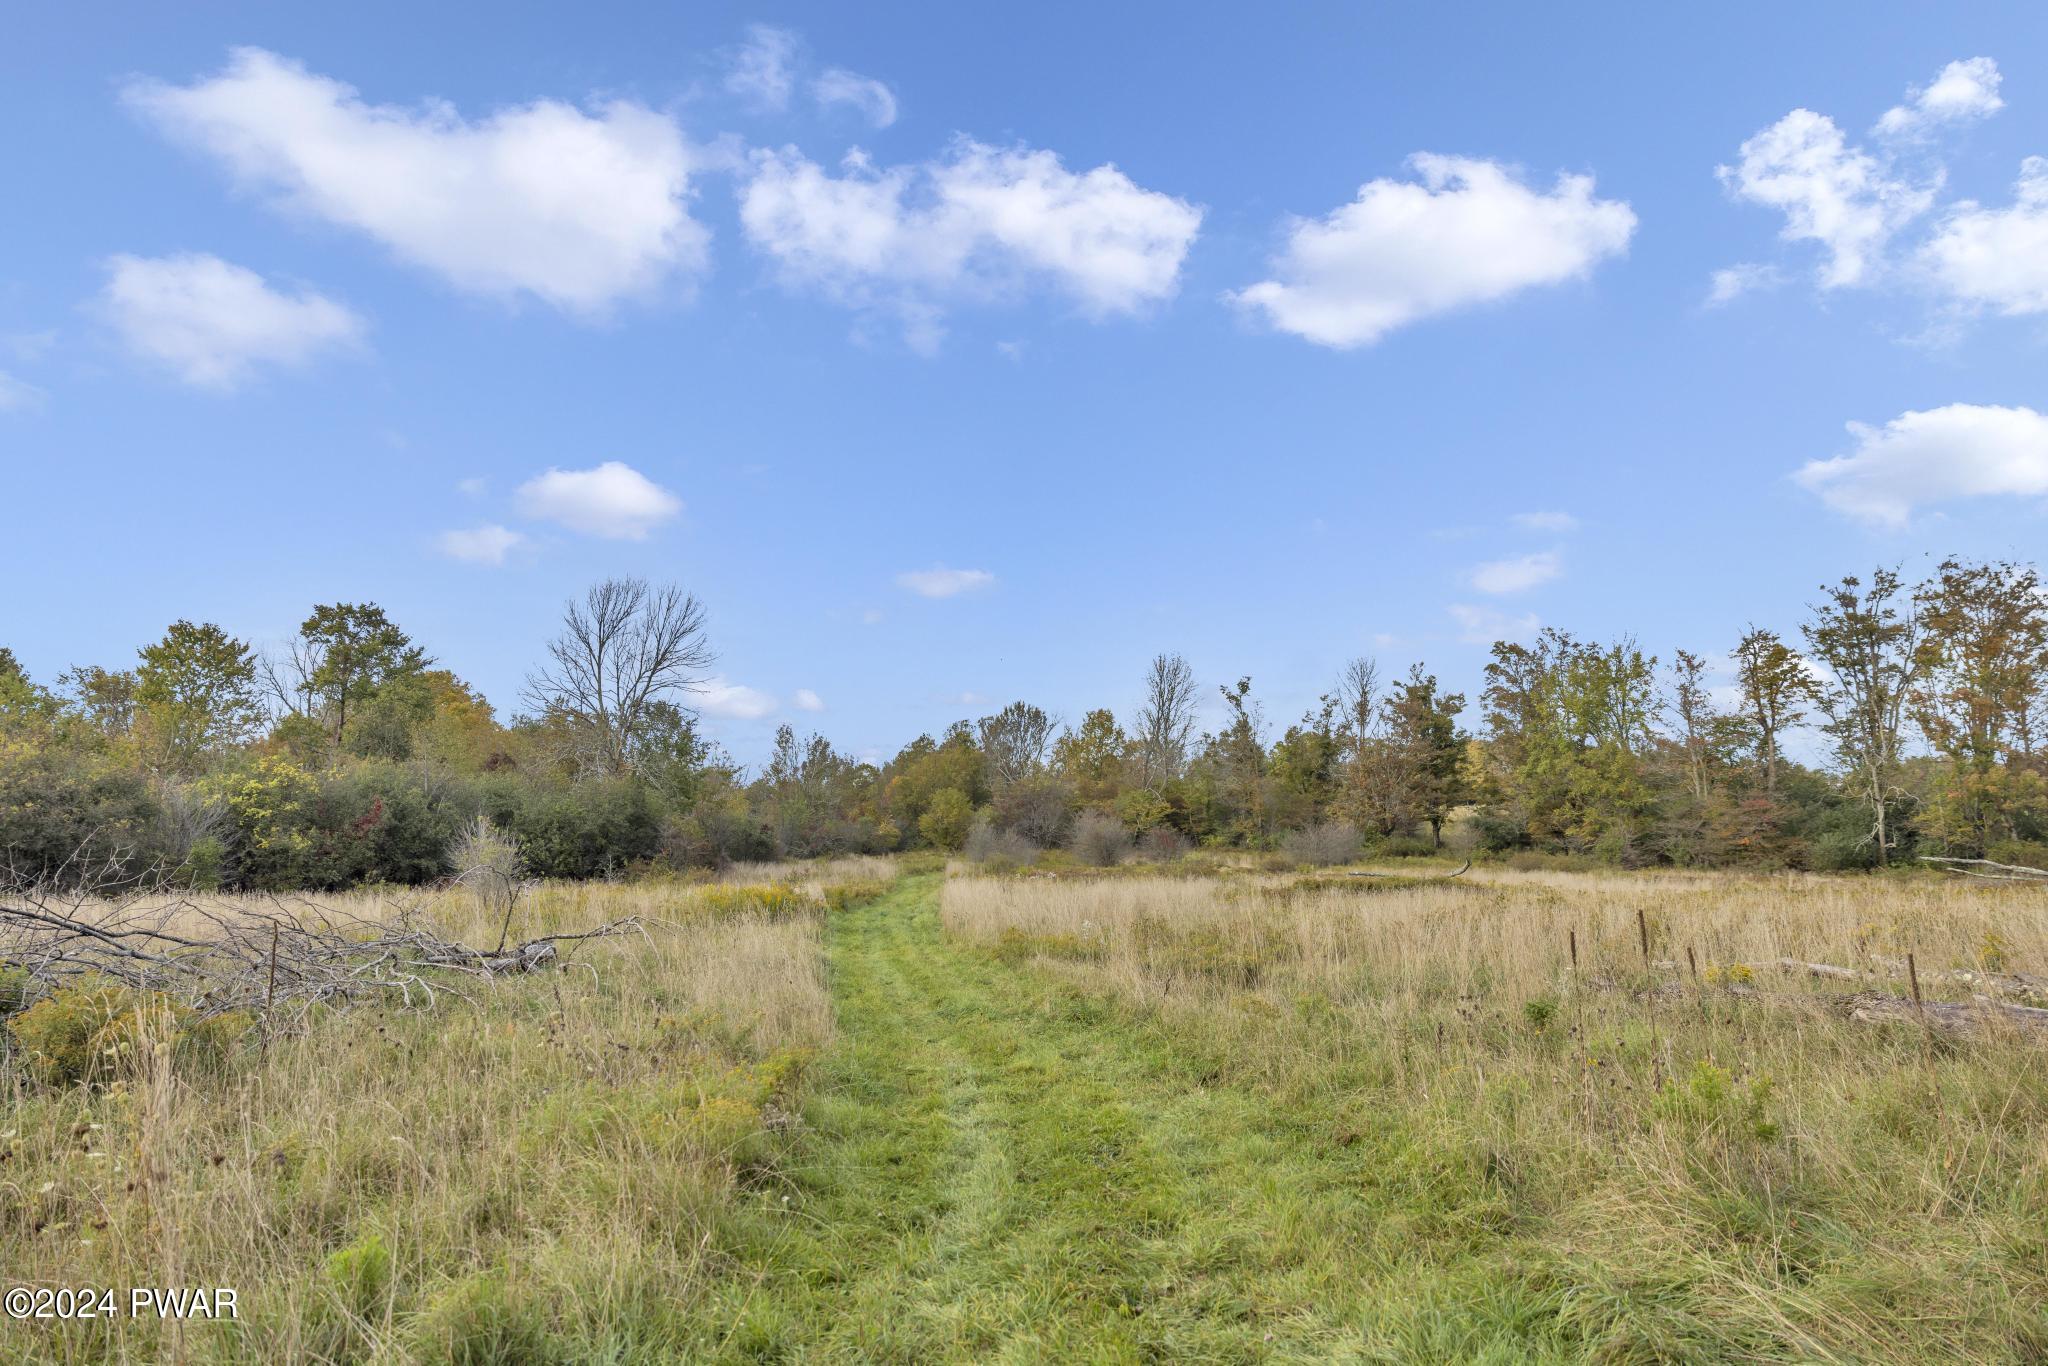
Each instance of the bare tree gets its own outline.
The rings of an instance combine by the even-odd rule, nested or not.
[[[629,768],[635,742],[655,703],[701,690],[704,669],[716,659],[705,638],[705,610],[698,600],[675,585],[652,587],[641,578],[612,578],[591,586],[581,602],[571,599],[565,606],[562,631],[547,647],[552,662],[529,677],[524,697],[541,713],[564,719],[585,738],[584,765],[597,772],[618,772]]]
[[[1194,726],[1197,688],[1192,669],[1182,655],[1159,654],[1152,661],[1146,681],[1146,699],[1137,716],[1136,737],[1142,784],[1151,786],[1180,776],[1185,767]]]

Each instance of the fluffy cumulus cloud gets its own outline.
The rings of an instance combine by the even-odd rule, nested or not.
[[[956,298],[993,296],[1027,281],[1043,281],[1069,295],[1090,315],[1134,312],[1174,294],[1184,257],[1199,228],[1203,211],[1177,198],[1141,187],[1111,164],[1070,172],[1053,152],[1024,148],[1000,149],[962,138],[937,160],[880,170],[856,150],[833,175],[792,148],[757,152],[741,190],[741,219],[748,239],[771,258],[786,283],[817,288],[849,304],[892,307],[911,319],[930,319]]]
[[[1481,592],[1492,594],[1511,594],[1525,591],[1558,578],[1564,572],[1560,556],[1554,552],[1541,552],[1483,563],[1474,567],[1468,576],[1471,586]]]
[[[2012,315],[2048,312],[2048,157],[2027,157],[2010,208],[1986,208],[1967,200],[1953,207],[1923,251],[1923,260],[1946,291],[1958,301]]]
[[[2004,103],[1999,93],[2002,77],[1993,59],[1978,57],[1949,62],[1928,86],[1909,89],[1906,101],[1890,109],[1879,120],[1873,131],[1884,137],[1914,137],[1939,127],[1977,120],[1999,111]]]
[[[221,162],[241,184],[295,213],[365,233],[407,262],[435,271],[463,289],[486,295],[530,295],[567,310],[594,312],[704,263],[707,233],[687,212],[693,155],[672,120],[639,104],[613,100],[587,112],[551,99],[504,109],[473,122],[438,100],[410,107],[366,103],[353,88],[268,51],[241,47],[218,75],[185,86],[138,81],[125,92],[131,105],[168,136]]]
[[[778,708],[777,699],[766,693],[715,675],[698,686],[692,703],[705,713],[722,718],[741,720],[758,720],[774,714]]]
[[[223,391],[237,387],[263,366],[298,366],[323,353],[355,346],[365,333],[364,322],[344,305],[313,291],[276,289],[256,272],[207,254],[182,254],[157,259],[118,254],[106,263],[107,279],[99,298],[101,310],[132,353],[163,366],[191,385]]]
[[[2001,72],[1989,57],[1951,61],[1925,87],[1916,87],[1875,123],[1873,147],[1853,145],[1832,118],[1808,109],[1796,109],[1742,143],[1736,165],[1717,168],[1724,185],[1739,199],[1775,209],[1784,216],[1783,240],[1818,243],[1825,255],[1817,277],[1822,288],[1868,285],[1886,277],[1895,238],[1934,208],[1946,173],[1932,144],[1934,136],[2001,110]],[[1962,301],[2005,307],[2009,298],[2026,295],[2026,280],[2044,231],[2039,197],[2029,204],[2031,162],[2014,208],[1989,211],[1969,202],[1954,207],[1933,243],[1920,249],[1931,277]],[[1779,279],[1772,267],[1742,264],[1715,273],[1708,302],[1716,305]]]
[[[793,704],[797,709],[807,712],[824,712],[825,704],[818,693],[808,688],[799,688],[793,695]]]
[[[1876,155],[1850,144],[1830,117],[1798,108],[1741,144],[1738,164],[1717,169],[1725,185],[1740,199],[1780,210],[1786,219],[1780,234],[1787,241],[1817,241],[1828,254],[1818,278],[1825,288],[1864,283],[1881,261],[1886,245],[1899,228],[1927,210],[1934,200],[1932,190],[1897,177]]]
[[[987,587],[993,584],[995,576],[989,571],[977,569],[954,569],[939,565],[925,570],[907,571],[896,576],[896,583],[903,589],[927,598],[948,598]]]
[[[1270,278],[1228,296],[1240,306],[1260,314],[1275,327],[1332,348],[1371,344],[1395,328],[1432,315],[1500,299],[1526,289],[1585,277],[1602,260],[1625,252],[1638,220],[1626,202],[1596,198],[1591,176],[1563,175],[1548,192],[1532,189],[1498,162],[1423,153],[1409,158],[1417,180],[1376,179],[1362,186],[1355,200],[1318,219],[1292,221]]]
[[[1903,413],[1880,428],[1860,423],[1848,424],[1855,448],[1842,456],[1809,462],[1794,475],[1797,481],[1837,510],[1866,522],[1895,527],[1904,525],[1917,508],[1970,497],[2040,497],[2048,494],[2048,417],[2028,407],[1952,404],[1941,408]]]
[[[812,83],[812,95],[819,105],[828,109],[841,106],[850,107],[862,115],[874,128],[890,127],[897,119],[897,102],[893,93],[883,82],[840,68],[830,68],[820,74]]]
[[[515,501],[522,515],[537,520],[551,521],[578,532],[610,539],[643,540],[657,525],[678,515],[684,507],[680,499],[623,462],[608,461],[587,470],[550,469],[519,487]]]
[[[437,539],[438,547],[444,555],[457,560],[494,567],[503,565],[508,554],[526,540],[520,533],[495,524],[487,524],[473,529],[444,531]]]

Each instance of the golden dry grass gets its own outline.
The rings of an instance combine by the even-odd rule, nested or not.
[[[820,957],[821,916],[723,912],[713,887],[583,885],[542,887],[523,904],[514,938],[641,914],[648,934],[585,944],[560,971],[463,987],[475,1004],[447,999],[431,1014],[367,1008],[317,1019],[305,1035],[246,1047],[216,1068],[182,1074],[149,1046],[110,1088],[45,1089],[0,1066],[0,1263],[8,1283],[59,1286],[200,1284],[238,1287],[244,1316],[235,1326],[114,1323],[0,1328],[0,1353],[20,1359],[340,1360],[515,1359],[547,1333],[627,1345],[656,1358],[689,1338],[688,1304],[719,1268],[722,1228],[749,1187],[774,1180],[796,1076],[833,1028]],[[458,889],[435,896],[424,910],[445,933],[488,943],[498,928]],[[388,903],[360,893],[327,904],[374,919]]]
[[[1527,1312],[1615,1359],[2024,1360],[2048,1350],[2048,1058],[2042,1037],[1999,1028],[1964,1039],[1850,1020],[1823,999],[1858,988],[1906,993],[1903,975],[1850,984],[1765,972],[1726,991],[1729,965],[1788,957],[1887,971],[1911,951],[1933,996],[1967,997],[1948,969],[2048,970],[2048,891],[1913,878],[1519,873],[1502,870],[1429,886],[1283,878],[958,878],[944,887],[941,917],[949,935],[1126,1001],[1132,1024],[1163,1036],[1207,1084],[1254,1086],[1333,1145],[1370,1144],[1414,1196],[1415,1256],[1430,1260],[1452,1246],[1502,1259],[1499,1272],[1389,1308],[1391,1355],[1450,1350],[1430,1325]],[[1648,968],[1637,937],[1640,908],[1653,934]],[[1582,974],[1568,972],[1570,931],[1578,934]],[[1697,983],[1684,968],[1688,946],[1702,970]]]

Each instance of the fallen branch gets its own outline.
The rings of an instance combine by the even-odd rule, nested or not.
[[[1959,858],[1921,855],[1919,861],[1940,865],[1952,873],[1994,882],[2048,883],[2048,870],[2021,865],[2007,864],[1980,858]],[[1995,870],[1991,872],[1977,872],[1976,867]]]
[[[419,902],[400,902],[389,916],[372,919],[329,908],[271,898],[271,910],[213,906],[171,889],[70,888],[59,892],[43,884],[16,885],[0,908],[0,964],[24,969],[35,987],[46,991],[84,979],[109,980],[141,990],[167,993],[206,1017],[240,1009],[261,1016],[274,1028],[295,1026],[314,1008],[396,997],[404,1005],[432,1008],[443,993],[469,999],[449,982],[451,975],[491,979],[545,970],[562,960],[562,944],[646,931],[637,916],[582,931],[542,936],[499,950],[483,950],[444,936],[421,913]]]
[[[1371,871],[1349,871],[1344,876],[1352,878],[1386,878],[1420,882],[1447,881],[1454,879],[1469,871],[1472,866],[1471,860],[1467,859],[1458,869],[1450,873],[1424,877],[1408,874]]]

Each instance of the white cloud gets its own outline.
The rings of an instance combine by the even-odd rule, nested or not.
[[[488,478],[481,476],[473,476],[460,479],[456,485],[457,489],[466,496],[474,498],[482,496],[488,488]]]
[[[1986,56],[1949,62],[1928,87],[1909,89],[1906,102],[1885,112],[1872,131],[1889,138],[1918,136],[1935,126],[1965,122],[1986,117],[2001,109],[2004,103],[1998,92],[2002,78],[1995,62]]]
[[[1849,454],[1807,463],[1793,477],[1837,510],[1870,523],[1902,527],[1917,508],[1940,502],[1978,496],[2033,497],[2048,495],[2048,417],[2027,407],[1954,404],[1931,410],[1906,412],[1879,428],[1853,422],[1847,425],[1857,444]]]
[[[1292,219],[1284,248],[1272,265],[1275,276],[1226,297],[1244,308],[1260,311],[1273,326],[1326,346],[1347,347],[1370,344],[1395,328],[1428,316],[1498,299],[1529,288],[1584,278],[1599,261],[1625,252],[1638,219],[1624,201],[1594,199],[1591,176],[1561,175],[1547,194],[1528,189],[1507,166],[1488,160],[1418,153],[1408,160],[1421,182],[1377,178],[1361,187],[1355,200],[1316,220]]]
[[[1472,568],[1467,579],[1479,591],[1491,594],[1511,594],[1525,591],[1558,578],[1564,572],[1561,558],[1554,552],[1540,552],[1516,557],[1482,563]]]
[[[2024,160],[2012,207],[1990,210],[1968,200],[1955,205],[1924,249],[1922,259],[1942,285],[1959,300],[2013,315],[2048,312],[2048,158],[2036,156]]]
[[[800,688],[793,694],[793,704],[797,709],[808,712],[821,712],[825,710],[825,704],[819,694],[809,688]]]
[[[882,611],[873,608],[862,611],[860,619],[862,624],[872,626],[880,623],[885,619]]]
[[[1531,511],[1514,514],[1511,520],[1518,526],[1526,529],[1561,534],[1568,534],[1577,530],[1580,524],[1578,519],[1570,513],[1561,511]]]
[[[0,370],[0,412],[17,411],[40,407],[46,396],[42,390]]]
[[[720,676],[715,676],[699,685],[692,700],[694,706],[708,714],[728,719],[755,720],[772,715],[779,708],[776,699],[770,695],[753,688],[732,682]]]
[[[1182,261],[1201,223],[1202,211],[1182,200],[1140,187],[1111,164],[1074,174],[1050,151],[1017,148],[1002,150],[962,137],[938,160],[880,170],[858,149],[845,159],[842,175],[831,175],[793,148],[757,152],[741,193],[741,219],[750,242],[771,256],[786,284],[815,287],[848,305],[887,308],[901,315],[914,340],[933,341],[943,308],[956,298],[996,296],[1030,279],[1050,282],[1095,316],[1134,312],[1174,294]]]
[[[947,598],[986,587],[994,583],[994,575],[988,571],[976,569],[953,569],[940,565],[927,570],[909,571],[897,575],[896,582],[900,587],[927,598]]]
[[[516,499],[521,514],[530,518],[556,522],[572,530],[611,539],[643,540],[656,525],[679,514],[684,504],[676,496],[622,462],[608,461],[586,471],[551,468],[518,488]]]
[[[494,567],[503,565],[508,553],[522,544],[526,538],[520,533],[495,524],[488,524],[472,529],[443,531],[436,541],[442,553],[450,558]]]
[[[874,128],[887,128],[896,121],[898,110],[894,93],[883,82],[840,68],[830,68],[812,82],[812,96],[823,108],[846,104],[861,113]]]
[[[344,305],[308,289],[289,293],[273,288],[258,273],[203,253],[157,258],[117,255],[107,260],[108,279],[100,295],[100,307],[131,351],[169,368],[188,384],[225,391],[235,388],[261,366],[294,366],[325,352],[353,347],[364,335],[365,322]]]
[[[726,89],[759,110],[779,111],[787,108],[794,83],[792,69],[797,49],[797,38],[791,31],[757,23],[749,28],[747,41],[732,51],[724,84]]]
[[[436,271],[464,290],[491,295],[530,294],[564,309],[593,313],[623,297],[647,292],[673,271],[701,269],[708,234],[686,211],[693,156],[670,118],[629,101],[612,101],[585,112],[553,99],[503,109],[473,123],[439,100],[412,108],[364,103],[355,89],[260,48],[237,48],[222,73],[187,86],[137,81],[126,92],[129,102],[169,136],[223,162],[238,181],[296,213],[364,232],[407,262]]]
[[[1759,263],[1738,263],[1738,264],[1712,272],[1706,303],[1708,307],[1719,307],[1744,294],[1775,287],[1783,281],[1783,274],[1777,267]]]
[[[1463,604],[1452,604],[1446,609],[1459,628],[1461,642],[1477,644],[1490,644],[1498,640],[1523,638],[1534,634],[1541,627],[1538,617],[1533,614],[1511,617],[1493,608]]]
[[[1934,193],[1895,177],[1887,165],[1861,148],[1849,146],[1841,131],[1828,116],[1798,108],[1741,144],[1739,165],[1718,167],[1720,178],[1737,197],[1780,210],[1787,220],[1779,236],[1788,241],[1819,241],[1829,254],[1818,278],[1824,287],[1859,285],[1880,264],[1886,244],[1898,229],[1928,209]]]

